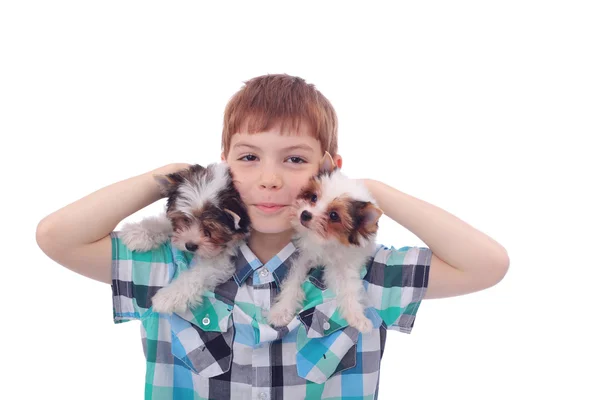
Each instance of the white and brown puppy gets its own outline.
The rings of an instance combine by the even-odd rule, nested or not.
[[[275,326],[286,326],[294,317],[303,304],[304,296],[302,285],[310,269],[318,265],[324,265],[324,277],[326,285],[335,292],[341,316],[352,326],[363,332],[367,332],[373,328],[371,321],[364,315],[364,305],[365,295],[360,272],[363,265],[374,254],[379,219],[383,211],[376,205],[375,200],[361,181],[347,178],[335,165],[329,153],[326,153],[320,164],[320,171],[301,191],[292,209],[292,224],[297,232],[293,240],[300,253],[291,266],[269,315],[269,322]]]
[[[228,280],[235,273],[235,267],[232,261],[239,245],[246,237],[249,231],[249,219],[246,207],[234,186],[230,168],[224,163],[209,164],[206,168],[197,164],[176,173],[155,177],[161,189],[161,193],[167,197],[166,214],[156,217],[149,217],[139,222],[123,224],[122,237],[126,246],[132,250],[145,251],[156,247],[170,239],[173,245],[180,250],[195,253],[189,268],[167,286],[159,290],[152,299],[153,310],[164,313],[181,312],[201,304],[203,293]]]

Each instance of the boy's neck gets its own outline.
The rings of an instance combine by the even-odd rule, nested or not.
[[[293,234],[293,230],[271,234],[254,231],[252,231],[248,241],[248,246],[260,261],[264,264],[274,257],[276,255],[291,241]]]

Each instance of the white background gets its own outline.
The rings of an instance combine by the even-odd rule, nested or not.
[[[378,179],[446,210],[497,240],[508,249],[512,265],[505,279],[493,288],[465,296],[422,302],[412,335],[390,332],[382,365],[380,398],[504,399],[509,398],[600,398],[598,385],[599,333],[598,190],[600,115],[600,12],[596,1],[431,1],[378,4],[321,2],[228,4],[208,7],[185,2],[168,4],[151,1],[53,2],[4,2],[0,8],[0,107],[3,230],[2,328],[3,398],[134,399],[143,398],[145,366],[137,322],[113,325],[110,286],[81,277],[47,258],[35,244],[35,228],[44,216],[102,187],[172,162],[209,163],[219,159],[222,112],[230,96],[252,77],[272,72],[297,75],[316,85],[335,106],[340,122],[340,150],[348,176]],[[384,218],[379,239],[390,246],[424,245],[414,234]],[[164,204],[159,202],[133,215],[132,220],[157,213]]]

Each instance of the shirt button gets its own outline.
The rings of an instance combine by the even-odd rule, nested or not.
[[[266,393],[265,392],[261,392],[260,394],[259,392],[258,398],[261,400],[266,400],[268,397]]]
[[[205,326],[210,324],[210,320],[207,315],[206,317],[204,317],[202,321],[203,325],[205,325]]]
[[[325,321],[323,324],[324,331],[325,330],[326,330],[330,329],[330,325],[329,322]]]
[[[264,268],[263,268],[260,273],[261,276],[264,277],[268,276],[269,272],[268,269]]]

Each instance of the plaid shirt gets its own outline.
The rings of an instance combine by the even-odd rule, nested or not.
[[[185,313],[168,315],[154,312],[150,300],[156,292],[189,267],[192,255],[177,249],[168,243],[148,252],[131,252],[121,241],[119,232],[112,232],[112,285],[114,322],[119,323],[135,319],[141,321],[142,344],[147,361],[145,399],[174,399],[178,400],[225,399],[285,400],[292,399],[377,399],[380,363],[388,329],[411,333],[416,314],[427,287],[432,252],[427,247],[405,247],[397,249],[380,246],[361,272],[370,304],[366,311],[375,328],[368,334],[361,334],[340,317],[334,294],[324,285],[322,267],[314,267],[303,284],[306,299],[298,316],[287,327],[275,328],[269,325],[265,317],[293,258],[297,255],[291,242],[263,266],[246,244],[240,246],[236,259],[236,272],[233,278],[204,295],[203,305]]]

